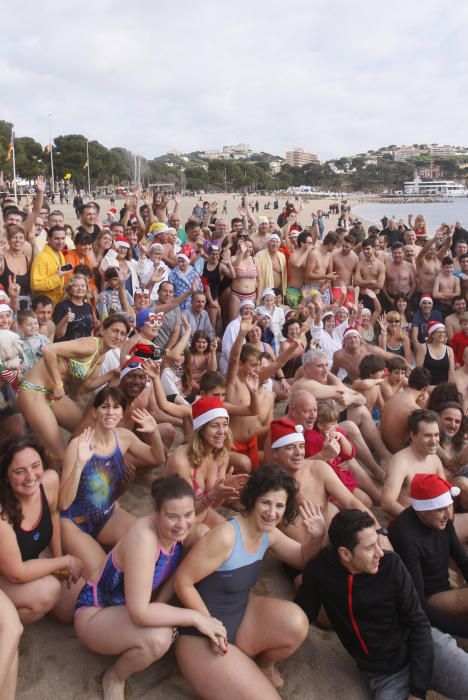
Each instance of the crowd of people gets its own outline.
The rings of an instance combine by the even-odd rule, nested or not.
[[[1,196],[0,259],[0,691],[1,700],[15,698],[21,630],[47,615],[73,627],[82,644],[95,653],[116,657],[101,679],[104,700],[124,700],[126,679],[162,658],[173,645],[180,670],[197,698],[278,698],[283,679],[277,665],[295,654],[312,626],[334,631],[367,679],[377,700],[423,698],[431,687],[451,698],[468,698],[468,657],[454,638],[468,638],[468,341],[468,233],[459,222],[430,233],[423,216],[364,227],[343,202],[308,214],[297,199],[267,216],[239,197],[236,216],[227,219],[227,204],[200,200],[183,221],[181,196],[137,191],[104,212],[93,199],[75,205],[77,220],[69,221],[45,200],[46,182],[38,177],[34,196],[23,209],[5,190]],[[290,584],[289,601],[253,593],[266,551],[278,559]],[[152,495],[153,511],[143,518],[127,511],[119,499],[135,480]]]

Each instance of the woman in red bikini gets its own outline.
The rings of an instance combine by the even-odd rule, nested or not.
[[[236,277],[231,281],[229,304],[229,322],[236,318],[239,314],[241,301],[249,299],[255,301],[258,282],[258,273],[253,256],[254,250],[252,241],[248,238],[240,241],[237,246],[235,255],[232,259],[232,263]]]
[[[213,509],[220,505],[227,499],[237,497],[239,490],[247,480],[248,475],[233,475],[232,468],[228,471],[229,452],[232,442],[232,438],[229,428],[229,415],[221,400],[214,396],[201,397],[192,407],[193,432],[187,444],[180,445],[167,459],[167,475],[177,473],[192,485],[195,495],[195,510],[198,522],[203,522],[210,528],[224,522],[224,518]]]

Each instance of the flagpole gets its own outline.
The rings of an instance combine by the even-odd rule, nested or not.
[[[87,166],[88,184],[88,191],[89,195],[91,195],[90,180],[90,172],[89,153],[89,143],[87,139],[87,151],[86,149],[87,157],[87,162],[88,168]]]
[[[50,114],[48,115],[49,127],[49,144],[50,152],[51,174],[51,187],[52,193],[55,193],[55,182],[54,173],[53,152],[51,134],[51,119],[52,115]]]
[[[15,152],[15,141],[14,130],[12,129],[12,157],[13,179],[13,183],[15,203],[17,204],[18,203],[17,194],[16,171]]]

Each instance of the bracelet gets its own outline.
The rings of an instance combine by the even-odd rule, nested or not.
[[[63,382],[58,383],[60,384],[54,384],[53,387],[54,389],[63,388]]]

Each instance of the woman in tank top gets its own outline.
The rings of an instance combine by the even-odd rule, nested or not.
[[[127,402],[120,389],[107,387],[98,391],[93,404],[94,426],[85,429],[79,437],[72,439],[66,449],[61,476],[60,495],[60,508],[61,528],[64,551],[81,556],[83,563],[83,571],[87,577],[106,557],[102,546],[113,546],[135,521],[134,516],[121,508],[116,501],[126,474],[125,456],[135,459],[135,464],[161,464],[165,458],[164,449],[156,422],[150,413],[143,409],[135,409],[132,413],[132,419],[138,425],[137,432],[146,435],[150,444],[142,441],[131,431],[125,428],[119,428]]]
[[[265,552],[268,548],[281,560],[290,565],[302,569],[307,561],[320,550],[325,530],[325,522],[319,508],[305,501],[299,511],[311,537],[302,544],[291,539],[277,528],[280,522],[289,523],[294,521],[298,513],[295,479],[279,466],[265,465],[252,473],[240,496],[241,514],[207,533],[194,547],[177,570],[174,585],[178,598],[185,606],[220,619],[226,629],[226,637],[219,637],[217,647],[201,637],[195,628],[182,628],[175,649],[179,667],[198,697],[206,699],[222,696],[227,698],[244,697],[254,700],[277,700],[280,696],[275,689],[284,683],[274,664],[290,657],[304,640],[308,631],[308,624],[298,606],[290,601],[250,594],[251,589],[256,583]]]
[[[31,303],[30,274],[30,266],[31,262],[26,255],[24,251],[26,238],[24,229],[20,226],[11,226],[7,228],[6,233],[8,245],[8,250],[0,250],[0,282],[7,291],[12,280],[20,287],[18,300],[20,309],[29,308]]]
[[[384,315],[380,316],[378,320],[380,328],[379,343],[379,347],[387,352],[403,357],[411,367],[414,360],[408,335],[402,330],[402,319],[400,315],[397,311],[391,311]]]
[[[75,599],[84,582],[76,583],[80,578],[81,560],[71,555],[63,555],[58,512],[59,478],[55,470],[44,469],[45,461],[43,448],[31,438],[15,437],[4,445],[0,462],[0,586],[16,607],[22,623],[29,624],[37,621],[50,612],[61,622],[71,622]],[[60,581],[65,579],[73,584],[70,589]]]
[[[454,358],[454,354],[452,348],[447,345],[447,332],[443,323],[436,321],[432,321],[428,323],[428,335],[427,342],[419,347],[416,359],[416,365],[425,367],[431,374],[431,386],[436,386],[441,383],[452,382],[455,369]]]
[[[76,633],[84,645],[96,653],[118,657],[114,664],[108,668],[102,679],[103,697],[124,698],[125,681],[133,674],[146,668],[160,659],[169,649],[176,636],[178,625],[194,625],[201,635],[217,644],[218,635],[225,635],[224,625],[206,613],[168,605],[172,597],[172,587],[169,583],[184,554],[204,532],[204,527],[195,524],[194,494],[191,486],[183,479],[174,475],[153,482],[152,491],[154,509],[151,514],[136,521],[116,545],[83,588],[76,603],[75,624]]]

